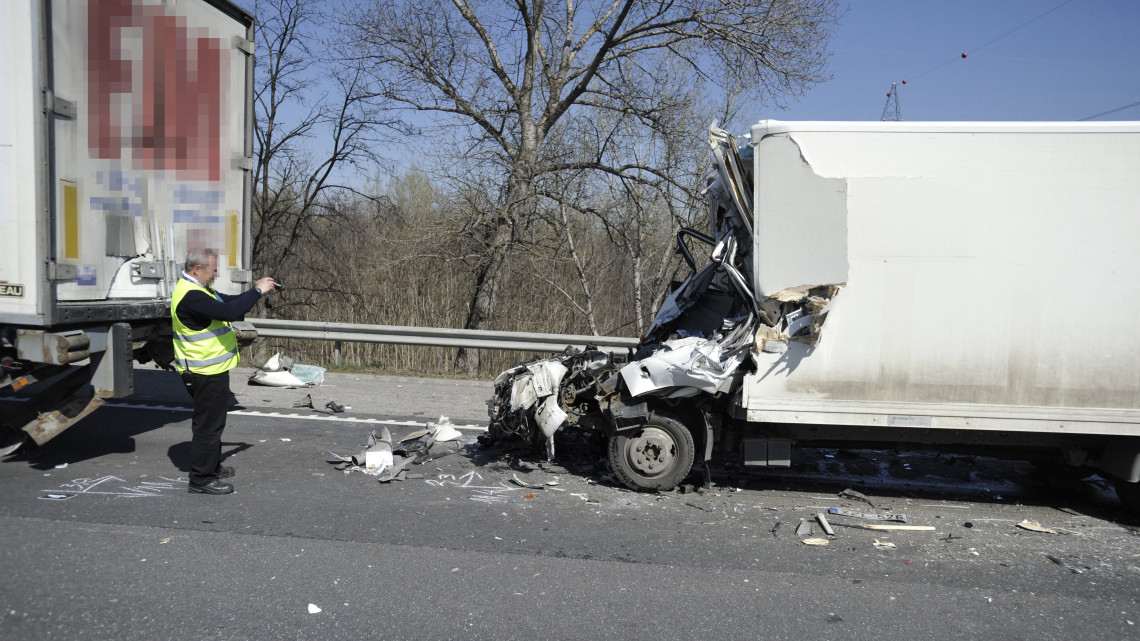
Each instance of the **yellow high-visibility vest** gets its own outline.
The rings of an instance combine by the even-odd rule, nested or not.
[[[185,278],[180,278],[175,286],[171,301],[171,312],[174,334],[174,366],[180,373],[186,370],[196,373],[209,375],[223,373],[237,366],[239,360],[237,338],[230,323],[213,319],[205,330],[194,330],[181,323],[177,313],[177,307],[187,293],[191,291],[200,291],[216,298],[214,293]]]

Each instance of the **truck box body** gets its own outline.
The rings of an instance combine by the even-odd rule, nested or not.
[[[218,288],[236,293],[248,279],[248,170],[252,147],[249,90],[252,74],[250,17],[228,3],[191,0],[169,3],[146,1],[11,0],[0,7],[0,189],[0,322],[31,327],[152,318],[167,314],[168,297],[188,248],[209,247],[220,252]]]
[[[753,253],[755,290],[762,298],[801,285],[840,284],[815,344],[789,341],[786,353],[756,352],[757,373],[745,376],[738,414],[750,422],[795,424],[966,429],[1140,436],[1140,289],[1136,283],[1140,270],[1140,123],[835,123],[762,121],[752,128],[755,244]]]

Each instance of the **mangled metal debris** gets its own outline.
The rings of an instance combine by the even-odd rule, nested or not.
[[[408,473],[410,465],[420,465],[455,453],[459,446],[455,442],[462,436],[444,415],[438,423],[429,425],[427,429],[412,433],[395,445],[387,427],[370,433],[362,451],[348,458],[329,451],[335,460],[330,461],[339,470],[349,473],[357,471],[377,477],[381,483],[412,478],[422,478],[422,475]]]

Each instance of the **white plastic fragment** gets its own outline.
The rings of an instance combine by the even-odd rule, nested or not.
[[[261,369],[267,372],[275,372],[281,370],[280,361],[280,354],[279,352],[268,359]]]
[[[249,380],[250,383],[273,387],[292,388],[303,388],[312,386],[301,380],[288,371],[284,371],[266,372],[261,370],[256,370]]]
[[[1024,520],[1016,525],[1017,527],[1023,529],[1036,532],[1054,534],[1058,533],[1056,530],[1042,526],[1039,522]]]
[[[314,604],[310,603],[308,606],[308,614],[315,614],[319,613],[323,610]]]
[[[429,428],[429,432],[437,442],[445,442],[455,440],[463,436],[452,424],[448,416],[441,415],[434,427]]]

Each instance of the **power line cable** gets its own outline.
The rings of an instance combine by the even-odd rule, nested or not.
[[[1133,103],[1113,109],[1097,114],[1080,119],[1080,121],[1085,121],[1090,120],[1114,113],[1120,111],[1128,109],[1133,107],[1140,106],[1140,101],[1138,101]]]
[[[1074,0],[1066,0],[1066,1],[1028,21],[1019,26],[1014,28],[973,49],[973,51],[977,51],[1025,27],[1072,2]]]
[[[921,73],[912,78],[917,79],[942,68],[962,58],[966,58],[968,53],[976,52],[1002,39],[1027,26],[1071,3],[1074,0],[1066,0],[1058,5],[1006,32],[972,49],[962,53],[960,57],[951,59]]]

